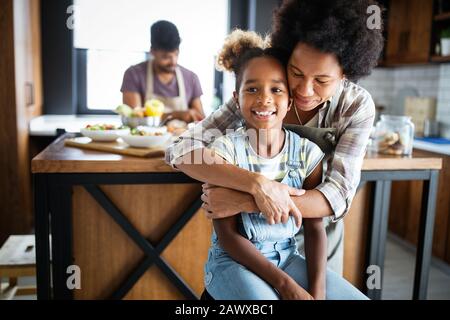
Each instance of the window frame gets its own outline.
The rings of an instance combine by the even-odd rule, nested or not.
[[[71,14],[66,10],[74,4],[74,0],[60,0],[56,2],[49,0],[40,0],[41,22],[42,63],[43,85],[43,95],[44,101],[43,114],[76,115],[103,115],[114,114],[113,110],[95,109],[88,109],[87,104],[87,49],[79,49],[74,47],[74,30],[69,28],[61,28],[61,24],[66,26]],[[228,5],[228,32],[237,27],[247,30],[249,23],[249,1],[229,0]],[[217,95],[223,104],[222,90],[223,84],[223,73],[215,72],[214,87],[217,91]]]

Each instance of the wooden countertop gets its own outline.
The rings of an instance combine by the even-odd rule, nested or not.
[[[177,172],[165,163],[163,158],[144,158],[125,156],[80,149],[64,146],[64,138],[68,136],[66,135],[60,137],[32,160],[32,173],[110,173],[155,172]],[[442,169],[442,159],[439,157],[432,157],[415,149],[413,156],[409,157],[393,156],[368,153],[365,158],[362,170],[367,171],[389,170]]]
[[[413,170],[434,169],[438,170],[442,169],[442,158],[438,156],[431,156],[427,153],[420,150],[414,150],[412,156],[398,156],[384,155],[376,153],[367,153],[362,166],[362,171],[370,171],[393,170]]]
[[[64,146],[64,139],[70,135],[66,134],[56,140],[32,160],[31,167],[32,173],[121,173],[144,172],[177,172],[165,163],[163,158],[144,158],[108,153],[94,151]]]

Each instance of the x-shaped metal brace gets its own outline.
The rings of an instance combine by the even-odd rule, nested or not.
[[[94,185],[84,185],[85,188],[91,195],[112,218],[146,255],[146,256],[131,273],[130,275],[112,295],[111,299],[122,299],[147,270],[154,264],[155,264],[180,291],[186,298],[194,300],[200,299],[184,280],[180,276],[160,255],[198,210],[202,204],[200,196],[195,200],[168,231],[159,243],[155,246],[150,243],[146,238],[142,236],[123,214],[98,186]]]

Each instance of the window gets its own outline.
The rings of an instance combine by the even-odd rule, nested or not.
[[[227,33],[228,9],[228,0],[163,0],[75,0],[75,17],[74,46],[77,50],[77,57],[83,57],[81,62],[77,59],[79,67],[86,68],[77,74],[86,78],[78,84],[82,83],[82,88],[78,88],[78,92],[85,94],[85,98],[80,100],[79,110],[89,112],[113,109],[122,102],[122,95],[120,90],[125,70],[130,66],[146,60],[150,49],[150,26],[158,20],[168,20],[172,22],[178,27],[182,41],[180,48],[179,64],[195,72],[199,77],[203,91],[202,101],[206,112],[209,113],[214,100],[214,68],[215,56],[220,48]]]

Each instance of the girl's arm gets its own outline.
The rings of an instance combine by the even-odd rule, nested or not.
[[[323,225],[322,218],[304,218],[305,251],[308,274],[309,292],[314,298],[314,299],[321,300],[325,299],[326,293],[326,275],[327,253],[327,239],[325,229]],[[303,186],[306,189],[312,189],[321,183],[322,175],[322,166],[320,163],[316,168],[306,179]]]
[[[240,235],[237,229],[236,216],[220,219],[216,219],[212,221],[221,246],[233,259],[253,272],[267,282],[280,293],[282,299],[293,300],[308,300],[312,298],[308,292],[302,288],[287,274],[264,257],[249,240]]]

